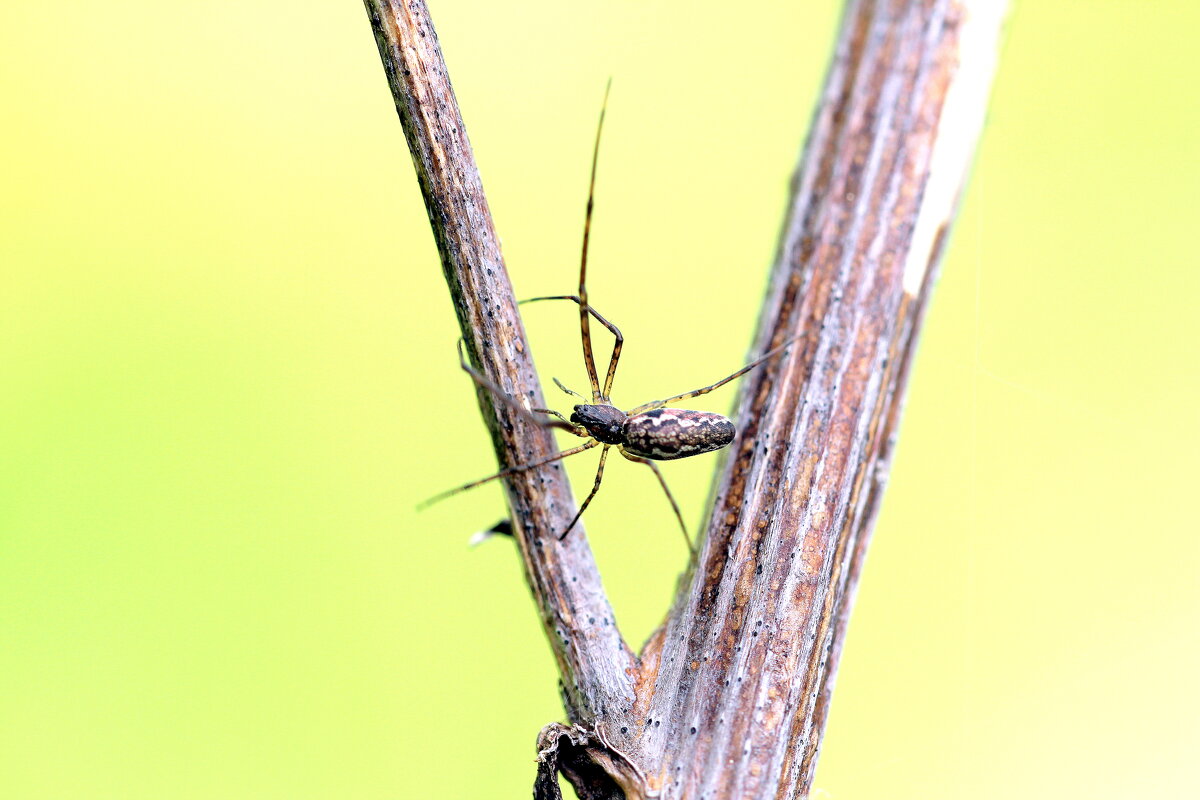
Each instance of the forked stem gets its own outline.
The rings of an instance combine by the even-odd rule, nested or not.
[[[519,472],[506,481],[526,574],[557,662],[571,725],[548,725],[539,741],[537,800],[557,800],[560,769],[584,798],[753,800],[808,796],[854,590],[883,488],[915,343],[984,114],[1004,6],[999,0],[942,0],[917,4],[849,0],[822,100],[796,175],[757,337],[757,350],[799,334],[795,353],[764,364],[743,386],[736,416],[741,430],[722,472],[699,563],[681,589],[668,619],[637,661],[611,627],[612,614],[582,535],[554,543],[545,535],[569,523],[575,510],[562,479]],[[365,0],[425,197],[469,353],[482,373],[506,394],[544,406],[461,120],[423,0]],[[488,393],[479,394],[503,464],[518,464],[553,454],[551,434]],[[590,350],[586,287],[580,285],[580,316],[594,402],[603,394]],[[586,233],[580,284],[586,281]]]

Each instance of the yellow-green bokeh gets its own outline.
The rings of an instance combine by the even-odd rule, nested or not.
[[[453,318],[413,174],[364,12],[358,3],[7,3],[0,12],[0,653],[0,798],[527,798],[536,730],[560,716],[553,666],[509,542],[467,550],[466,537],[504,515],[500,489],[490,486],[417,515],[418,500],[495,468],[470,385],[455,365]],[[923,337],[889,491],[858,600],[817,780],[819,798],[1185,797],[1199,793],[1200,551],[1192,499],[1200,465],[1196,232],[1200,165],[1196,6],[1192,2],[1018,3],[1009,28],[984,141]],[[594,232],[592,298],[628,337],[616,399],[627,405],[685,389],[731,370],[746,354],[792,166],[829,56],[838,4],[431,2],[518,294],[560,293],[572,288],[593,125],[605,79],[614,76]],[[586,521],[624,631],[639,643],[663,614],[684,555],[666,503],[646,475],[617,462]],[[577,336],[569,309],[546,306],[527,315],[541,372],[581,383]],[[698,524],[715,458],[672,464],[667,472],[692,525]]]

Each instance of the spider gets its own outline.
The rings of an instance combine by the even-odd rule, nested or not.
[[[584,401],[575,406],[569,418],[552,409],[526,408],[466,362],[460,338],[457,349],[461,367],[477,383],[539,425],[563,430],[588,441],[544,459],[514,466],[438,494],[421,504],[422,508],[453,495],[512,474],[534,469],[597,447],[602,447],[593,487],[566,528],[556,536],[561,541],[572,530],[600,488],[609,451],[613,446],[628,460],[650,467],[669,500],[693,557],[694,549],[680,510],[655,462],[678,459],[718,450],[732,443],[736,426],[725,416],[711,412],[666,408],[670,404],[709,393],[777,355],[792,343],[793,338],[712,384],[624,411],[611,404],[610,394],[624,339],[619,329],[590,305],[586,289],[587,261],[599,147],[611,81],[605,92],[595,139],[584,228],[578,294],[538,297],[525,300],[520,304],[556,300],[573,301],[579,308],[583,356],[592,394],[590,401],[553,378],[559,389]],[[599,380],[590,333],[590,317],[612,333],[615,341],[603,384]]]

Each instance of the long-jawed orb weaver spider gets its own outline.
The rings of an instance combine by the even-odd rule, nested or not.
[[[596,447],[602,447],[593,487],[566,528],[557,537],[560,541],[571,531],[599,490],[609,450],[614,447],[628,460],[649,466],[666,494],[693,556],[695,551],[678,505],[655,462],[678,459],[718,450],[732,443],[736,426],[725,416],[712,412],[667,408],[670,404],[709,393],[735,379],[783,351],[793,340],[787,341],[729,375],[707,386],[644,404],[625,412],[611,404],[610,394],[624,339],[619,329],[589,304],[586,286],[587,260],[599,148],[611,80],[605,94],[595,138],[583,237],[578,294],[529,298],[521,304],[552,300],[568,300],[578,304],[584,362],[592,392],[591,402],[554,379],[559,389],[584,401],[575,406],[569,419],[553,409],[526,408],[466,362],[460,338],[458,348],[461,368],[479,385],[541,426],[563,430],[588,441],[544,459],[514,466],[434,496],[421,504],[422,508],[450,496],[512,474],[534,469]],[[615,341],[603,384],[599,381],[590,334],[590,317],[614,334]]]

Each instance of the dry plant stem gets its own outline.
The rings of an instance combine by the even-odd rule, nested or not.
[[[551,724],[540,735],[536,798],[558,798],[556,771],[562,770],[584,800],[607,798],[794,798],[808,795],[855,587],[885,480],[915,341],[982,121],[994,66],[1003,6],[1001,0],[852,0],[846,8],[833,64],[799,165],[754,349],[757,354],[799,335],[787,353],[746,376],[737,409],[738,433],[722,469],[698,569],[681,583],[671,614],[636,660],[618,636],[583,536],[575,533],[559,546],[550,533],[569,521],[574,508],[560,471],[541,470],[509,478],[509,495],[528,578],[559,663],[570,726]],[[420,180],[471,356],[494,382],[539,406],[541,398],[471,155],[423,4],[366,1]],[[553,446],[549,436],[485,395],[480,397],[503,465],[546,456]]]
[[[804,337],[783,358],[746,379],[736,415],[742,426],[720,478],[699,571],[679,596],[666,625],[642,660],[658,664],[648,696],[638,695],[647,717],[622,745],[635,752],[647,775],[647,794],[683,798],[765,798],[805,796],[809,790],[852,597],[886,474],[913,349],[945,238],[980,129],[994,65],[1002,12],[996,0],[897,2],[861,0],[847,6],[835,57],[800,166],[760,324],[758,350],[798,332]]]
[[[511,396],[528,400],[530,407],[545,407],[541,391],[472,152],[424,0],[364,0],[422,190],[447,281],[471,362]],[[570,523],[576,507],[560,464],[507,476],[505,482],[526,575],[559,666],[564,700],[573,720],[585,724],[632,703],[634,658],[619,635],[581,524],[560,544],[554,535]],[[552,435],[488,393],[479,391],[479,401],[502,467],[543,459],[556,451]],[[453,342],[446,342],[447,363],[454,362]]]

